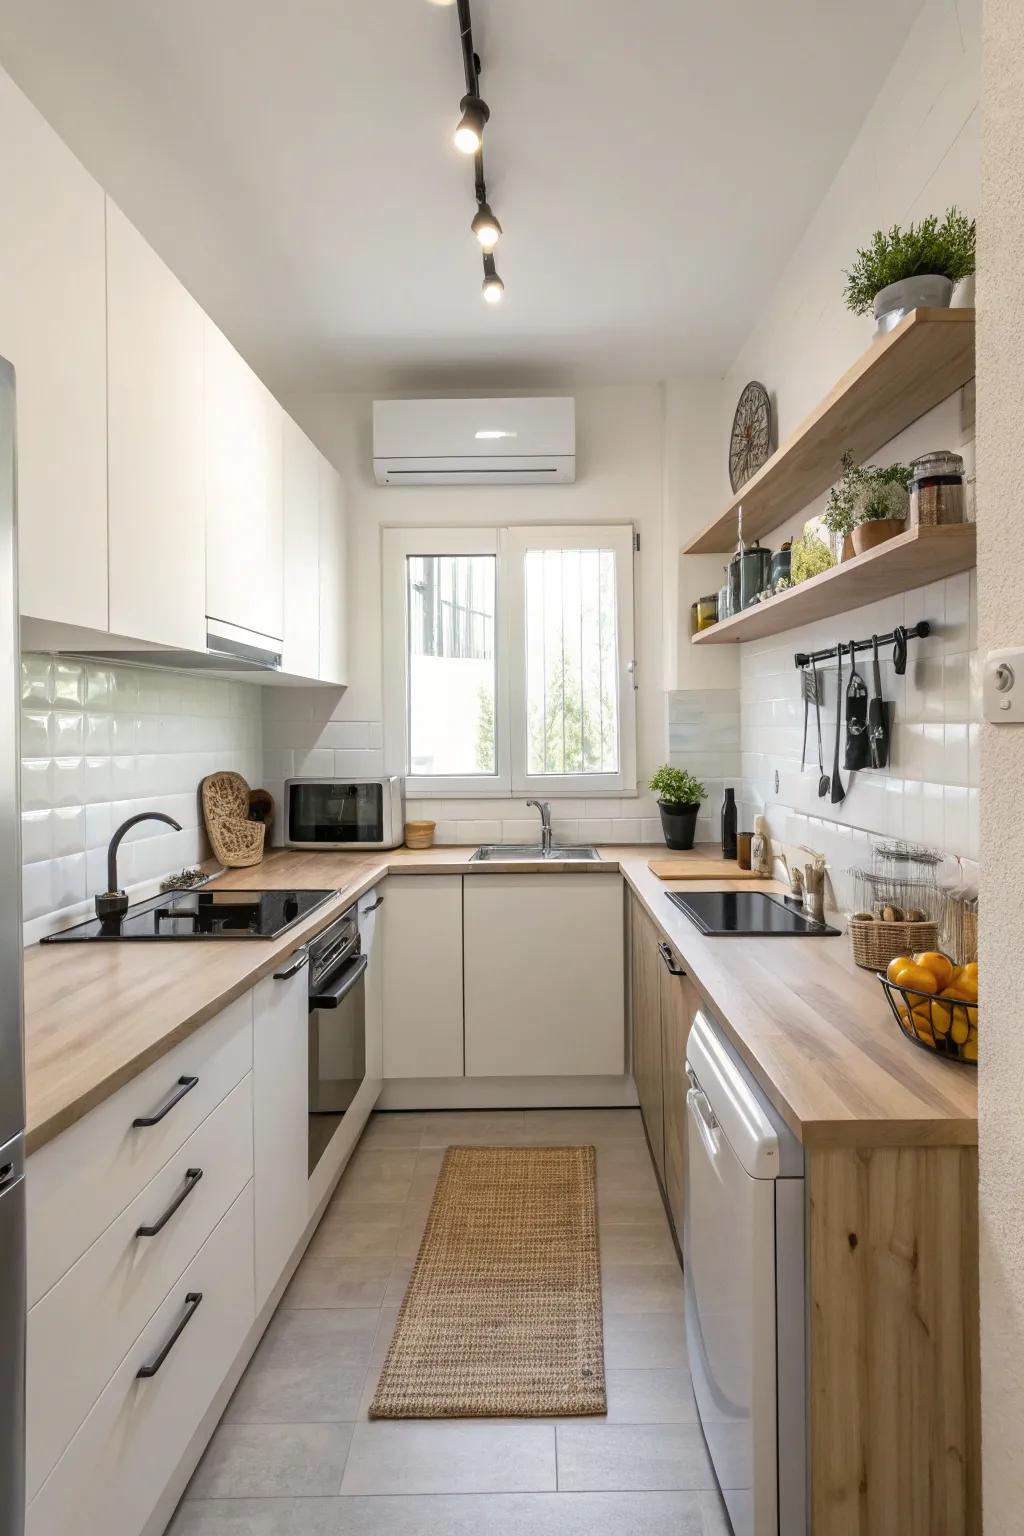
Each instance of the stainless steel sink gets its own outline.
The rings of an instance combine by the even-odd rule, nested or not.
[[[541,845],[502,845],[484,845],[478,848],[471,857],[471,862],[483,861],[504,862],[525,862],[532,861],[543,862],[560,860],[567,861],[594,861],[600,859],[600,854],[593,845],[553,846],[546,853]]]

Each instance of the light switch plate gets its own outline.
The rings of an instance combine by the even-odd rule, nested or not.
[[[983,676],[983,716],[986,721],[997,724],[1024,723],[1024,648],[1009,648],[989,652],[985,658]]]

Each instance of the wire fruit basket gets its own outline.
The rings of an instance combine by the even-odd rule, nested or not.
[[[890,981],[882,971],[877,976],[884,990],[891,1010],[902,1033],[921,1048],[968,1065],[977,1066],[978,1018],[978,1002],[921,991]]]

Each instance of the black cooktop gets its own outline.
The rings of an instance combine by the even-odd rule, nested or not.
[[[703,934],[711,936],[836,936],[841,930],[809,919],[800,909],[769,893],[753,891],[701,891],[690,892],[667,892],[668,899],[682,911]]]
[[[261,939],[276,938],[335,894],[328,890],[265,890],[217,889],[176,894],[168,893],[135,905],[119,918],[95,918],[44,938],[43,943],[95,940],[130,940]]]

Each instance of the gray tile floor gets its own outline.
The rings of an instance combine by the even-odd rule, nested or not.
[[[682,1315],[682,1278],[637,1110],[557,1110],[375,1115],[172,1521],[171,1536],[490,1536],[729,1536],[698,1422],[687,1367]],[[446,1145],[473,1144],[595,1144],[597,1151],[608,1405],[607,1419],[369,1422],[367,1412],[420,1240]]]

